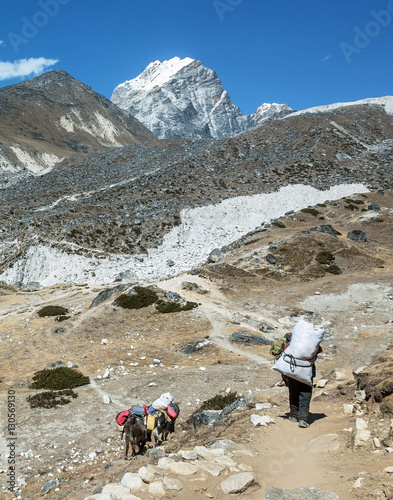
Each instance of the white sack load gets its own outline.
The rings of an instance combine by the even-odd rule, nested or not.
[[[316,326],[303,320],[299,320],[296,324],[292,332],[291,342],[282,355],[275,364],[272,369],[306,384],[312,386],[312,366],[318,353],[319,345],[323,338],[324,330],[323,326]]]
[[[151,407],[152,407],[156,410],[165,409],[172,403],[174,399],[172,395],[168,392],[163,394],[156,400],[152,403]]]

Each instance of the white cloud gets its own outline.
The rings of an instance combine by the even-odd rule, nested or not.
[[[4,46],[5,44],[6,43],[2,40],[0,40],[0,46]]]
[[[0,61],[0,81],[15,78],[28,76],[33,75],[37,75],[42,72],[47,68],[52,66],[60,61],[53,59],[48,59],[42,57],[38,58],[21,59],[11,62]]]
[[[330,59],[331,57],[332,59],[332,54],[329,54],[325,56],[322,60],[322,62],[324,62]]]

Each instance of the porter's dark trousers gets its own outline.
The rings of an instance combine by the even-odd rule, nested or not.
[[[287,383],[289,391],[290,416],[296,418],[300,421],[301,420],[307,421],[309,414],[309,409],[311,400],[312,392],[312,387],[308,385],[298,381],[292,378],[288,377]]]

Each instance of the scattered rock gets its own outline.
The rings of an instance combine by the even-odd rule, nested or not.
[[[267,322],[264,322],[259,325],[258,324],[258,328],[261,332],[266,333],[267,333],[274,330],[274,326]]]
[[[367,209],[370,211],[380,211],[381,209],[381,207],[375,203],[373,201],[368,207]]]
[[[213,476],[218,477],[225,468],[227,466],[220,465],[216,463],[214,463],[208,460],[200,460],[200,459],[193,462],[192,463],[196,466],[207,472]]]
[[[207,339],[202,339],[191,343],[183,344],[180,349],[182,353],[186,355],[190,355],[212,345],[211,341]]]
[[[106,494],[110,496],[111,499],[122,499],[124,495],[130,494],[130,490],[122,485],[118,483],[111,483],[109,484],[108,484],[103,487],[102,494]]]
[[[151,483],[156,480],[162,478],[163,474],[161,470],[157,467],[154,466],[150,464],[147,464],[149,465],[140,468],[138,472],[139,475],[143,481],[143,482],[148,484]]]
[[[272,408],[272,404],[268,402],[266,403],[258,403],[255,405],[255,409],[258,411],[263,410],[270,409]]]
[[[391,474],[393,474],[393,466],[390,466],[386,467],[383,471],[383,472]]]
[[[317,382],[316,387],[319,388],[324,388],[326,385],[328,381],[327,379],[321,379]]]
[[[355,397],[358,403],[361,403],[365,401],[367,396],[366,395],[366,391],[364,390],[359,390],[355,392]]]
[[[62,328],[57,328],[55,331],[55,333],[64,333],[65,331],[65,329],[61,327]]]
[[[354,405],[352,404],[344,404],[343,407],[343,411],[344,415],[352,415],[354,413],[355,409]]]
[[[163,481],[165,487],[171,490],[181,491],[183,487],[183,485],[181,481],[177,479],[166,477],[165,477]]]
[[[198,454],[196,450],[180,450],[178,454],[185,460],[195,460],[198,458]]]
[[[159,481],[149,484],[149,495],[151,495],[154,497],[162,497],[166,494],[164,485],[162,481]]]
[[[180,296],[177,292],[173,292],[171,291],[166,293],[166,298],[171,302],[178,302],[180,300]]]
[[[106,404],[110,404],[112,401],[110,397],[111,396],[105,395],[103,397],[103,403]]]
[[[325,225],[318,226],[311,229],[311,231],[317,231],[327,233],[332,235],[335,236],[340,233],[335,230],[333,226],[327,224],[323,224]]]
[[[220,486],[221,490],[226,494],[237,494],[242,493],[252,486],[260,486],[259,480],[255,474],[250,472],[244,472],[237,474],[230,477],[221,483]]]

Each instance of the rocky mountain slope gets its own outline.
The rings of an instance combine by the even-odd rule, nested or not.
[[[89,151],[117,148],[128,144],[154,141],[154,136],[141,124],[121,111],[111,102],[63,71],[59,70],[49,72],[21,83],[5,87],[0,89],[0,186],[5,183],[27,175],[38,174],[64,157],[73,153],[85,153]]]
[[[157,61],[150,64],[138,77],[120,84],[113,92],[111,100],[128,113],[136,118],[148,128],[159,138],[193,138],[198,139],[231,137],[239,133],[271,120],[284,116],[293,111],[287,105],[265,104],[250,116],[244,115],[238,107],[234,105],[215,72],[207,68],[199,61],[189,58],[181,59],[177,57],[163,62]]]
[[[18,415],[17,432],[17,487],[23,498],[72,499],[129,498],[129,492],[143,500],[164,496],[170,499],[228,499],[228,478],[238,486],[239,474],[246,473],[254,478],[242,495],[251,500],[297,498],[314,498],[350,500],[368,498],[389,499],[393,490],[391,471],[392,353],[384,350],[392,343],[393,195],[391,190],[347,197],[286,215],[268,227],[261,227],[225,248],[216,262],[208,263],[175,277],[150,284],[162,300],[198,302],[197,309],[163,315],[152,305],[139,309],[124,309],[112,303],[119,294],[129,292],[136,285],[126,280],[105,286],[59,284],[29,294],[16,287],[1,285],[0,359],[2,367],[0,382],[0,425],[0,467],[1,499],[8,500],[16,496],[6,491],[7,465],[2,460],[8,455],[5,424],[8,390],[15,391]],[[300,318],[324,324],[323,351],[318,358],[309,429],[302,429],[288,420],[288,389],[276,386],[281,377],[271,369],[273,361],[268,346],[234,341],[242,334],[271,340],[289,331]],[[176,431],[163,446],[149,446],[146,454],[130,461],[123,460],[124,444],[114,418],[117,413],[137,403],[151,403],[158,395],[170,390],[181,410]],[[90,378],[90,384],[74,389],[79,396],[66,405],[50,409],[30,407],[27,398],[40,392],[29,387],[35,372],[59,362],[73,365]],[[232,391],[245,398],[224,421],[193,427],[188,418],[213,396],[226,396]],[[69,316],[60,323],[53,317],[40,317],[38,311],[47,304],[67,307]],[[347,236],[354,231],[364,232],[365,239],[352,239]],[[252,422],[263,416],[271,423],[255,427]],[[331,254],[328,264],[320,260],[320,254]]]
[[[362,184],[356,192],[391,188],[393,157],[393,118],[380,103],[342,107],[314,114],[287,117],[239,135],[233,139],[201,141],[160,141],[156,146],[134,145],[103,154],[87,156],[79,161],[65,161],[47,174],[18,184],[1,192],[1,270],[6,271],[12,263],[15,267],[1,278],[15,282],[35,278],[25,270],[35,269],[40,278],[61,274],[63,280],[92,280],[101,261],[113,274],[128,269],[132,276],[161,272],[161,276],[173,274],[206,258],[213,246],[220,246],[221,235],[234,239],[271,218],[275,218],[296,207],[309,205],[310,192],[293,186],[300,184],[322,190],[341,184]],[[254,220],[249,216],[251,208],[238,197],[255,195],[254,202],[257,206],[254,226],[243,225]],[[285,188],[293,191],[279,204],[274,203],[274,193]],[[209,227],[217,229],[217,240],[206,239]],[[75,276],[65,277],[62,268],[78,270]],[[196,224],[205,224],[206,230],[196,234],[192,228]],[[69,254],[82,258],[70,265]],[[215,206],[226,200],[229,210]],[[328,194],[322,192],[317,202],[324,202]],[[170,255],[160,246],[164,244],[172,249]],[[273,214],[269,204],[283,211]],[[160,260],[149,261],[148,254]],[[278,199],[286,196],[283,190]],[[36,263],[32,269],[30,258]],[[236,214],[228,219],[228,213]]]

